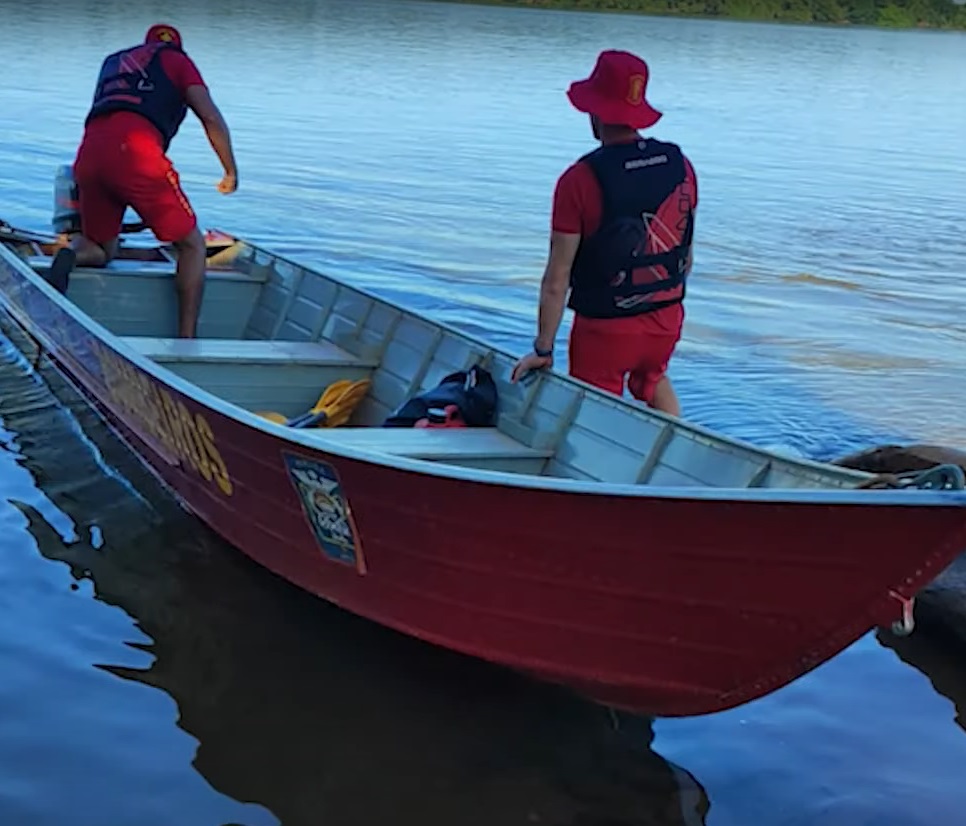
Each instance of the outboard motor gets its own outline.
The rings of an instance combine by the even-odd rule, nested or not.
[[[66,164],[58,167],[55,180],[54,207],[52,226],[56,234],[69,234],[81,232],[78,196],[78,188],[74,179],[72,165]]]

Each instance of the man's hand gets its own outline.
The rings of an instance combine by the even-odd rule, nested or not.
[[[228,127],[219,109],[214,103],[206,86],[199,84],[189,86],[185,93],[186,103],[201,121],[209,141],[226,173],[217,186],[218,191],[224,194],[230,194],[237,190],[237,170]]]
[[[511,383],[516,383],[531,371],[541,369],[549,369],[553,364],[553,356],[540,356],[532,352],[518,360],[511,374]]]
[[[223,194],[230,194],[236,191],[238,186],[237,179],[237,174],[226,173],[217,185],[217,190]]]

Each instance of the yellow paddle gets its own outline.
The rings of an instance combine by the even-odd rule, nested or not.
[[[336,427],[345,423],[365,396],[372,383],[368,378],[353,382],[349,380],[339,380],[326,387],[317,402],[309,411],[292,419],[288,419],[278,413],[269,411],[257,413],[262,417],[274,422],[297,428],[315,427],[319,426]]]
[[[260,412],[256,414],[278,424],[286,425],[288,421],[287,417],[275,412]]]

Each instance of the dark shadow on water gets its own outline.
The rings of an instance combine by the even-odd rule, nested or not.
[[[6,414],[6,425],[17,432],[25,462],[51,501],[74,520],[82,538],[98,525],[106,542],[99,550],[82,540],[67,546],[37,513],[26,510],[43,556],[67,564],[76,578],[91,580],[96,598],[125,610],[154,642],[143,647],[157,659],[145,671],[105,664],[106,672],[166,691],[178,703],[181,727],[200,742],[193,765],[216,789],[238,800],[265,805],[287,826],[371,824],[456,824],[460,826],[530,824],[697,826],[705,823],[710,803],[699,781],[652,750],[652,721],[611,713],[562,690],[416,641],[350,615],[281,581],[221,542],[170,499],[54,372],[41,370],[108,464],[118,469],[146,498],[142,501],[100,468],[60,408]]]
[[[916,669],[926,676],[937,692],[947,698],[954,704],[956,710],[955,723],[966,732],[966,662],[960,657],[950,656],[950,645],[948,641],[915,631],[910,637],[899,637],[886,630],[880,630],[876,635],[879,642],[885,647],[893,651],[900,660]]]

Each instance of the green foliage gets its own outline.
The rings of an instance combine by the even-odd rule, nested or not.
[[[966,29],[966,4],[961,5],[949,0],[481,0],[501,5],[673,15],[730,18],[737,19],[829,24],[849,24],[903,28],[921,27]]]

